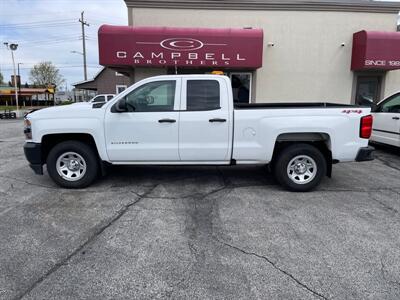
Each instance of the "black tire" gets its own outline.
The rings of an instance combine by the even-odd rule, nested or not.
[[[319,185],[324,175],[326,175],[327,169],[327,163],[325,158],[319,149],[309,144],[293,144],[288,146],[281,151],[273,165],[274,174],[278,182],[285,188],[290,191],[299,192],[306,192],[310,191]],[[315,161],[316,171],[313,176],[314,177],[306,175],[303,183],[302,184],[295,182],[296,178],[292,180],[288,173],[288,166],[291,160],[299,156],[306,156]],[[311,172],[315,170],[314,168],[310,168]],[[301,180],[298,176],[297,180],[300,182]],[[294,177],[297,177],[294,172]],[[311,180],[308,183],[307,180]]]
[[[60,186],[66,188],[83,188],[89,186],[97,177],[99,169],[99,164],[98,160],[97,155],[94,150],[90,146],[85,143],[77,141],[66,141],[58,144],[51,149],[47,157],[46,164],[47,162],[47,169],[50,177]],[[86,170],[82,177],[78,180],[74,181],[69,181],[65,179],[58,173],[56,165],[59,157],[68,152],[73,152],[79,154],[83,159],[86,165]]]

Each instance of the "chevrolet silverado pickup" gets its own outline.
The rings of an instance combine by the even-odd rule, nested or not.
[[[325,175],[330,177],[333,163],[371,160],[374,148],[367,146],[372,129],[372,118],[370,108],[347,105],[323,103],[306,103],[234,104],[231,83],[228,77],[217,75],[168,75],[148,78],[136,83],[106,103],[95,103],[91,105],[74,105],[46,108],[26,115],[24,131],[27,139],[24,148],[25,155],[35,173],[43,175],[43,165],[47,164],[48,175],[59,185],[66,188],[82,188],[91,184],[100,173],[104,175],[107,165],[219,165],[252,164],[269,165],[279,183],[287,189],[293,191],[308,191],[316,187]]]

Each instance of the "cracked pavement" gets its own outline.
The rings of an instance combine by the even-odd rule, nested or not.
[[[1,121],[0,126],[0,299],[147,299],[151,298],[192,299],[400,299],[400,155],[398,150],[379,147],[376,160],[364,163],[339,164],[334,166],[332,179],[326,178],[318,189],[311,193],[300,194],[283,191],[263,166],[206,167],[114,167],[108,176],[99,180],[91,187],[81,190],[68,190],[57,187],[47,176],[34,176],[23,155],[22,121]]]

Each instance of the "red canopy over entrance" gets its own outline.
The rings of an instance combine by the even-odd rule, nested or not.
[[[138,27],[102,25],[99,30],[98,36],[99,40],[99,59],[101,65],[110,67],[139,66],[157,67],[162,66],[177,67],[208,67],[243,68],[254,69],[262,66],[263,43],[263,30],[257,29],[176,28],[172,27]]]
[[[361,31],[353,34],[353,45],[351,70],[355,71],[366,70],[389,70],[400,69],[400,32],[388,32],[366,31]]]

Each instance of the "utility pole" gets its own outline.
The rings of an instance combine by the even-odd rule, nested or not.
[[[21,91],[21,84],[20,69],[20,65],[24,63],[17,63],[18,68],[16,69],[18,69],[17,74],[18,79],[19,77],[18,84],[18,92],[20,95]]]
[[[81,12],[81,17],[79,20],[80,24],[81,22],[82,33],[82,37],[83,55],[83,59],[84,77],[85,82],[87,79],[87,73],[86,54],[86,43],[85,38],[86,40],[85,33],[85,26],[89,26],[89,25],[84,19],[84,11]],[[84,98],[86,98],[86,90],[84,93]]]
[[[87,74],[86,57],[86,47],[85,38],[86,40],[85,33],[85,26],[89,26],[89,25],[84,19],[84,11],[81,12],[81,17],[79,20],[80,24],[81,22],[82,33],[82,37],[83,55],[84,75],[84,80],[87,80]]]

